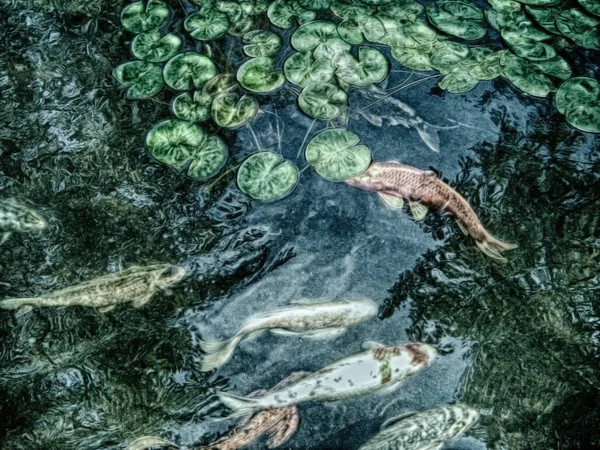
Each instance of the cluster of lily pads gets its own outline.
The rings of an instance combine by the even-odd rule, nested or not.
[[[298,108],[316,120],[332,121],[347,109],[350,88],[360,89],[385,80],[390,70],[390,62],[384,53],[387,46],[392,56],[404,67],[417,71],[439,71],[439,88],[452,93],[468,92],[481,81],[504,77],[520,90],[531,96],[544,97],[556,91],[556,106],[570,124],[584,131],[600,133],[600,87],[594,78],[582,77],[571,78],[571,67],[557,52],[577,45],[593,51],[600,49],[600,0],[580,0],[579,7],[566,6],[559,0],[489,0],[490,8],[484,9],[467,0],[439,0],[424,6],[414,0],[196,0],[185,7],[191,11],[182,23],[187,35],[167,31],[173,12],[163,0],[138,0],[124,7],[121,18],[124,28],[135,36],[131,42],[131,52],[135,59],[116,68],[112,74],[131,100],[151,99],[164,88],[176,93],[170,104],[174,116],[155,125],[147,134],[146,143],[150,154],[159,161],[195,179],[205,180],[216,175],[227,162],[228,150],[224,140],[205,129],[235,129],[249,124],[259,114],[259,104],[255,96],[273,92],[287,85],[293,93],[298,88]],[[325,179],[337,181],[360,175],[371,163],[371,153],[356,134],[344,129],[328,129],[314,136],[305,149],[306,160]],[[283,197],[293,190],[299,178],[298,167],[277,153],[261,151],[246,159],[238,169],[237,180],[241,190],[255,199],[270,201]],[[237,39],[246,58],[233,73],[219,73],[210,46],[200,45],[216,41],[219,48],[227,39]],[[292,52],[281,68],[276,57],[284,45],[282,29],[295,28],[289,40]],[[500,35],[504,44],[494,39],[490,27]]]

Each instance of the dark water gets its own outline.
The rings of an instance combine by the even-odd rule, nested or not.
[[[467,95],[442,94],[430,79],[397,95],[427,121],[439,127],[441,152],[431,153],[415,131],[398,126],[378,128],[352,117],[348,125],[370,146],[376,160],[395,160],[424,169],[432,168],[467,198],[492,234],[519,245],[505,265],[485,257],[447,214],[433,213],[416,223],[409,214],[385,208],[377,195],[326,181],[308,167],[292,194],[272,204],[259,204],[240,193],[230,172],[213,184],[194,182],[151,160],[142,141],[151,125],[169,116],[168,97],[142,102],[124,101],[109,73],[130,56],[118,17],[123,2],[37,1],[3,0],[0,31],[0,197],[26,198],[50,223],[44,233],[16,234],[0,248],[0,297],[31,297],[138,264],[175,263],[187,268],[188,277],[169,292],[160,292],[141,310],[123,306],[106,315],[88,308],[42,309],[16,319],[11,312],[0,312],[0,449],[121,449],[140,435],[158,435],[184,446],[204,445],[228,431],[227,409],[219,404],[213,391],[222,389],[241,394],[271,386],[295,370],[316,370],[359,349],[366,339],[392,344],[412,339],[435,344],[444,351],[437,361],[394,393],[362,397],[333,404],[308,403],[300,406],[301,427],[283,449],[356,449],[375,433],[386,417],[460,400],[478,408],[483,418],[468,436],[447,444],[446,449],[587,449],[600,447],[599,350],[600,315],[598,299],[600,166],[597,137],[570,128],[548,100],[524,97],[505,81],[483,82]],[[328,342],[265,335],[237,349],[231,361],[215,373],[202,374],[197,339],[223,339],[233,334],[249,316],[303,297],[343,298],[370,297],[380,306],[379,316]],[[258,143],[248,128],[222,134],[230,146],[231,168],[258,148],[274,150],[293,160],[313,120],[299,113],[292,96],[283,92],[263,101],[264,112],[252,124]],[[399,84],[407,76],[395,62],[388,86]],[[249,448],[264,448],[263,440]]]

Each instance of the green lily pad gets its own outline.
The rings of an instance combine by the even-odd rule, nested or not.
[[[574,8],[564,11],[556,17],[556,25],[560,32],[566,37],[570,38],[578,45],[584,48],[597,50],[600,49],[600,19],[595,18],[584,13]]]
[[[285,61],[284,68],[285,75],[288,81],[302,87],[306,87],[310,84],[330,81],[333,77],[335,73],[335,69],[327,58],[316,58],[310,53],[298,53],[293,54]]]
[[[391,47],[409,48],[420,48],[434,43],[437,38],[437,34],[434,30],[421,20],[416,20],[413,22],[403,20],[392,23],[394,25],[386,24],[386,35],[378,41]]]
[[[249,91],[261,93],[269,92],[280,88],[285,82],[285,75],[280,71],[273,71],[276,64],[276,59],[268,57],[260,57],[251,59],[243,64],[238,70],[237,75],[237,79],[242,86]]]
[[[372,6],[382,6],[390,3],[394,1],[395,0],[361,0],[363,3]]]
[[[125,29],[135,34],[148,32],[156,30],[162,26],[168,19],[170,12],[168,7],[162,0],[148,0],[146,1],[140,1],[132,3],[124,8],[121,14],[121,21]]]
[[[216,97],[213,102],[211,111],[213,119],[219,126],[227,128],[239,128],[254,119],[259,110],[259,106],[256,100],[252,97],[244,96],[238,100],[238,95],[234,93],[223,93]]]
[[[324,10],[329,9],[332,0],[298,0],[298,2],[303,8],[314,11]]]
[[[227,14],[214,10],[206,13],[198,12],[191,15],[185,20],[184,25],[185,29],[189,32],[192,38],[201,41],[207,41],[215,39],[226,33],[230,27],[230,23]]]
[[[313,83],[304,88],[298,100],[298,103],[301,110],[311,117],[323,120],[331,120],[340,115],[343,107],[347,104],[347,93],[335,85],[328,83]]]
[[[226,73],[228,74],[221,74],[217,75],[208,81],[204,86],[202,92],[203,94],[213,98],[222,93],[232,89],[237,85],[234,75]]]
[[[522,6],[520,2],[513,0],[488,0],[488,2],[492,7],[495,11],[512,12],[519,12],[522,10]]]
[[[467,58],[469,54],[469,47],[463,44],[456,43],[451,41],[438,41],[433,46],[430,58],[432,67],[443,73],[447,73],[453,69],[459,62]]]
[[[377,11],[375,7],[367,5],[355,0],[333,0],[330,5],[330,10],[338,17],[344,20],[351,19],[363,20],[369,17],[374,16]]]
[[[451,93],[462,93],[467,92],[475,88],[479,82],[479,80],[471,75],[466,71],[461,68],[458,68],[451,71],[438,82],[438,87]]]
[[[548,31],[554,34],[560,35],[561,34],[556,25],[556,19],[563,9],[559,7],[549,7],[535,8],[530,6],[526,6],[525,9],[530,16],[543,28]]]
[[[239,3],[229,0],[217,0],[212,7],[215,11],[226,14],[228,18],[230,23],[235,23],[242,19],[244,15],[243,10]],[[205,9],[201,9],[201,12],[205,12]]]
[[[469,75],[479,80],[491,80],[496,78],[502,74],[502,68],[500,63],[502,55],[505,51],[494,51],[491,49],[483,47],[474,47],[469,50],[469,58],[472,62],[472,66],[469,70]]]
[[[569,124],[582,131],[593,133],[600,133],[600,103],[589,105],[571,105],[565,112],[566,119]]]
[[[511,49],[517,56],[534,61],[541,61],[554,58],[557,54],[553,47],[545,43],[532,40],[523,40],[523,41],[515,43],[509,45]]]
[[[433,25],[440,30],[453,36],[468,40],[475,40],[484,36],[487,32],[487,28],[482,10],[478,7],[472,4],[461,1],[455,1],[447,0],[436,3],[430,3],[426,9],[427,16]]]
[[[113,76],[120,85],[127,88],[126,97],[132,100],[145,99],[150,98],[157,94],[161,89],[163,85],[163,79],[161,67],[156,64],[140,61],[135,61],[122,64],[113,70]]]
[[[162,37],[160,32],[155,32],[143,33],[136,36],[133,41],[131,49],[134,56],[139,59],[151,62],[162,62],[167,60],[174,56],[180,50],[182,43],[181,38],[172,33],[166,35]]]
[[[571,71],[565,60],[558,56],[550,60],[536,62],[521,58],[507,51],[501,58],[501,64],[503,68],[503,74],[515,87],[528,94],[537,97],[545,97],[551,92],[556,91],[552,77],[558,78],[563,80],[570,77]]]
[[[590,106],[594,104],[599,104],[600,100],[600,85],[595,79],[587,77],[574,77],[563,82],[556,93],[555,102],[557,109],[560,113],[564,114],[567,109],[579,105]]]
[[[240,5],[245,14],[252,16],[258,15],[264,12],[268,7],[270,3],[270,0],[244,0],[240,2]]]
[[[174,98],[172,106],[173,113],[180,119],[192,122],[200,122],[204,121],[210,117],[210,109],[212,101],[211,97],[206,95],[199,91],[196,91],[193,95],[189,93],[184,93]]]
[[[275,26],[286,29],[292,27],[295,21],[297,21],[301,24],[312,21],[316,18],[316,14],[314,11],[303,8],[300,4],[295,1],[285,0],[275,0],[269,7],[267,11],[267,15],[269,19]]]
[[[389,62],[385,56],[375,48],[369,47],[360,47],[358,50],[358,59],[349,53],[343,53],[335,57],[332,63],[336,68],[336,72],[337,76],[347,83],[356,86],[362,87],[380,82],[386,77],[389,72]]]
[[[380,39],[383,38],[386,32],[382,22],[377,17],[370,17],[364,20],[348,19],[339,24],[337,28],[338,33],[343,40],[350,44],[357,45],[366,41],[376,42]]]
[[[217,71],[215,66],[211,59],[205,56],[191,52],[180,54],[168,61],[163,70],[163,75],[166,83],[171,89],[180,91],[192,88],[198,89],[206,82],[215,76]]]
[[[530,20],[525,20],[515,24],[510,24],[504,27],[501,32],[502,37],[509,45],[519,44],[525,41],[543,41],[551,38],[552,36],[536,27]]]
[[[424,8],[421,4],[414,0],[395,0],[393,3],[382,6],[378,8],[377,17],[385,24],[389,24],[400,21],[414,22],[419,14],[423,12]]]
[[[326,179],[334,181],[340,181],[357,176],[365,172],[371,163],[372,157],[371,151],[367,145],[358,145],[361,139],[358,135],[346,129],[328,129],[319,133],[313,137],[307,146],[305,154],[308,163],[313,166],[319,175]]]
[[[223,166],[227,158],[227,148],[221,139],[215,136],[208,137],[200,126],[193,123],[176,119],[170,119],[158,123],[147,133],[146,144],[151,155],[158,161],[167,165],[180,172],[187,169],[188,176],[198,179],[205,179],[215,175]]]
[[[600,16],[600,1],[596,0],[579,0],[579,4],[588,12],[595,15]]]
[[[537,6],[552,6],[557,4],[561,2],[561,0],[519,0],[519,2],[526,5]]]
[[[518,11],[506,10],[499,10],[489,9],[484,12],[485,17],[487,21],[495,30],[500,31],[506,27],[515,24],[528,20],[528,18],[520,8]],[[521,7],[520,3],[518,7]]]
[[[237,175],[237,182],[240,190],[249,196],[255,199],[267,202],[275,201],[284,197],[290,193],[295,187],[299,178],[299,172],[296,166],[289,161],[285,161],[281,155],[271,152],[266,151],[264,152],[259,152],[246,159],[239,169]]]
[[[241,36],[251,31],[254,27],[254,16],[245,16],[239,21],[234,24],[228,31],[229,34],[233,36]]]
[[[429,52],[433,46],[427,46],[429,47],[415,48],[411,48],[393,47],[391,51],[392,57],[403,66],[412,70],[427,71],[432,69],[432,65]]]
[[[281,47],[282,43],[281,38],[276,34],[270,31],[264,30],[255,30],[257,31],[252,31],[244,35],[242,41],[246,45],[242,48],[246,54],[251,57],[262,57],[275,55]]]
[[[312,51],[315,57],[323,57],[331,59],[336,55],[342,53],[347,52],[351,49],[351,45],[342,40],[337,32],[336,25],[330,22],[322,21],[314,21],[299,27],[292,36],[291,41],[292,47],[298,51],[303,53]]]

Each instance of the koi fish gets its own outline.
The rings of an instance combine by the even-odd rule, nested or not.
[[[431,171],[425,171],[393,161],[387,162],[375,162],[361,175],[345,180],[347,184],[357,188],[377,192],[387,204],[395,208],[402,208],[404,199],[408,200],[410,208],[415,220],[422,220],[428,212],[427,206],[449,211],[454,215],[461,230],[472,237],[482,252],[495,259],[505,260],[501,253],[502,251],[514,249],[516,245],[500,241],[488,233],[481,223],[477,215],[467,201],[457,192],[441,180]]]
[[[13,232],[25,232],[40,231],[46,228],[48,225],[44,218],[40,216],[37,212],[20,203],[14,199],[0,199],[0,232],[3,232],[0,238],[0,246],[10,237]]]
[[[368,350],[345,357],[286,387],[277,389],[258,399],[238,396],[223,392],[218,393],[220,400],[233,411],[230,417],[242,416],[254,411],[295,405],[310,401],[322,401],[331,402],[374,392],[390,392],[398,388],[402,380],[428,366],[438,353],[434,347],[421,343],[410,343],[400,346],[387,347],[381,343],[365,342],[362,347]]]
[[[358,449],[360,450],[438,450],[442,448],[445,442],[461,435],[473,426],[479,419],[479,413],[471,407],[461,404],[447,405],[417,413],[413,412],[406,413],[390,419],[382,425],[379,433]]]
[[[374,316],[377,312],[377,307],[371,300],[365,299],[324,302],[318,299],[300,299],[292,302],[295,306],[278,309],[250,317],[244,326],[229,340],[218,342],[212,342],[200,341],[199,345],[206,354],[201,367],[201,371],[210,371],[224,364],[231,356],[237,345],[242,341],[246,341],[255,337],[266,331],[285,336],[300,336],[316,339],[336,337],[346,331],[348,327],[364,321]]]
[[[35,298],[16,298],[0,301],[0,309],[18,309],[17,315],[25,314],[35,307],[57,307],[78,305],[98,308],[100,312],[107,312],[115,308],[117,304],[131,302],[135,308],[140,307],[147,303],[154,294],[159,290],[165,289],[183,278],[186,271],[180,267],[167,264],[160,264],[142,267],[134,266],[120,272],[91,280]]]

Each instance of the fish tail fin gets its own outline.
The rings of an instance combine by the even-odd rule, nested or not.
[[[436,152],[440,152],[440,138],[438,133],[436,129],[431,125],[424,121],[420,121],[415,127],[419,135],[422,140],[432,151]]]
[[[17,310],[16,314],[15,312],[16,317],[20,317],[28,313],[33,309],[33,305],[38,301],[34,298],[14,298],[0,301],[0,308],[10,310]]]
[[[482,241],[475,241],[480,250],[486,255],[499,260],[505,261],[507,260],[501,253],[501,252],[514,249],[518,247],[517,245],[504,242],[497,239],[490,235],[488,235],[486,239]]]
[[[230,418],[239,417],[251,414],[259,409],[259,403],[260,399],[242,397],[224,392],[218,392],[217,394],[221,402],[231,410]]]
[[[243,334],[237,334],[229,340],[223,341],[200,341],[199,345],[205,354],[201,366],[201,371],[206,372],[213,370],[222,365],[229,360],[236,347],[243,337]]]

